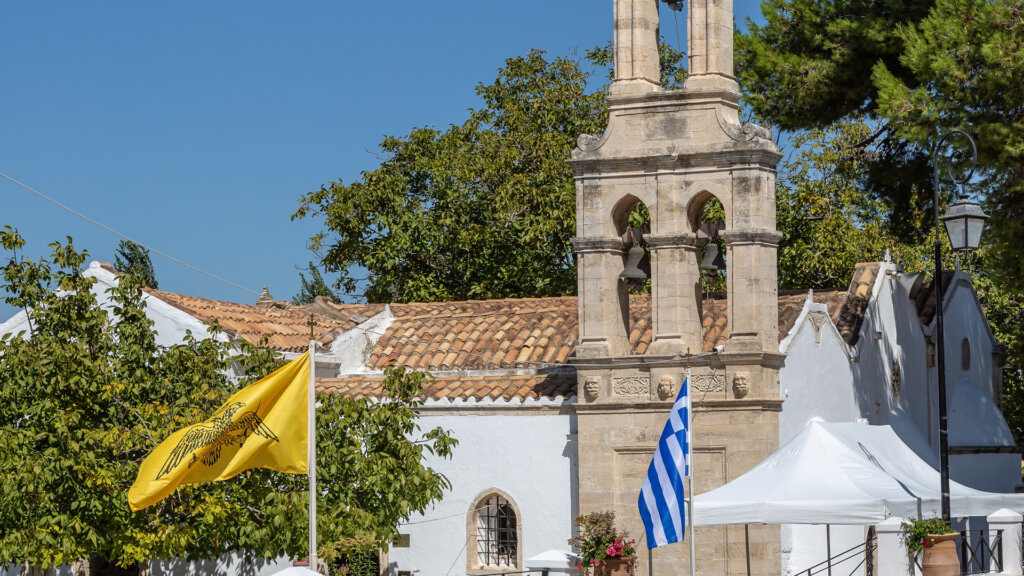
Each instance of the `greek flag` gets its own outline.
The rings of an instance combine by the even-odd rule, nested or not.
[[[638,501],[639,512],[645,526],[648,548],[655,548],[662,545],[683,541],[684,537],[685,515],[683,478],[690,475],[690,448],[691,444],[690,421],[690,404],[688,394],[688,377],[680,390],[651,461]]]

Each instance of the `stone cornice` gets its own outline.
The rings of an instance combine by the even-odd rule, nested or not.
[[[773,149],[751,147],[736,149],[706,152],[692,151],[670,154],[648,151],[640,153],[636,156],[616,157],[601,156],[599,152],[582,152],[568,161],[578,179],[593,179],[620,178],[624,176],[647,177],[652,176],[645,169],[657,169],[663,174],[672,174],[685,175],[706,171],[720,173],[725,169],[754,169],[767,170],[774,173],[782,155]],[[754,144],[746,143],[749,147]]]
[[[772,230],[724,230],[719,234],[727,246],[733,246],[757,244],[774,246],[778,245],[783,236],[780,232]]]
[[[779,369],[783,364],[787,355],[782,353],[774,352],[728,352],[728,340],[725,345],[726,349],[717,354],[720,360],[727,365],[733,366],[744,365],[757,365],[765,367]]]
[[[567,359],[567,363],[571,364],[578,370],[600,370],[630,368],[650,368],[685,367],[687,361],[684,355],[635,355],[633,356],[609,357],[571,357]],[[692,366],[709,365],[710,359],[715,354],[698,354],[691,357]]]
[[[630,402],[615,401],[572,405],[575,412],[581,414],[620,414],[624,411],[631,413],[651,413],[664,414],[670,409],[673,403],[672,401],[638,401]],[[783,400],[771,398],[746,398],[742,399],[700,400],[690,399],[696,411],[757,410],[780,412],[782,408]]]
[[[691,108],[696,105],[703,106],[714,104],[725,106],[729,108],[738,109],[741,96],[738,92],[728,90],[710,89],[676,89],[630,94],[610,94],[607,98],[611,111],[628,110],[671,106],[672,107],[687,107]]]
[[[575,250],[578,254],[598,252],[621,252],[626,250],[626,244],[620,237],[572,237],[571,242]]]
[[[656,235],[649,235],[643,236],[649,247],[653,250],[669,247],[689,247],[696,248],[700,242],[695,234]]]

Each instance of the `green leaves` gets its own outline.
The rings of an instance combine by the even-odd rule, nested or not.
[[[889,230],[887,223],[895,208],[891,203],[864,193],[861,186],[864,165],[870,158],[857,144],[871,135],[872,130],[866,123],[852,121],[835,124],[827,129],[806,131],[794,139],[795,152],[780,169],[777,190],[777,227],[784,235],[778,254],[780,287],[786,289],[827,288],[844,288],[849,285],[851,273],[856,263],[879,260],[888,251],[909,270],[919,269],[927,262],[931,245],[926,241],[906,242]],[[912,221],[903,218],[904,226]]]
[[[445,129],[419,128],[402,138],[388,137],[381,144],[384,162],[351,185],[335,181],[303,197],[295,217],[322,217],[329,232],[312,238],[313,248],[321,251],[326,271],[339,273],[338,287],[350,293],[359,289],[370,302],[408,301],[560,295],[575,292],[576,280],[569,239],[574,234],[575,185],[567,161],[578,135],[603,131],[606,114],[603,93],[589,89],[591,74],[582,70],[579,62],[565,58],[548,59],[538,50],[508,60],[493,82],[476,87],[484,105],[462,124]],[[369,276],[364,285],[357,276],[365,270]]]
[[[129,240],[121,240],[118,246],[115,258],[115,268],[124,274],[137,276],[142,285],[151,288],[159,288],[148,250],[136,243]]]
[[[54,244],[53,262],[20,260],[15,253],[2,275],[8,302],[28,310],[32,332],[0,341],[0,563],[58,564],[88,557],[106,558],[123,566],[155,558],[211,558],[234,550],[250,556],[307,555],[307,477],[254,469],[226,482],[184,486],[160,503],[138,513],[131,513],[125,497],[141,462],[156,444],[178,429],[206,418],[234,391],[273,371],[282,362],[273,351],[240,341],[230,344],[218,341],[216,330],[202,341],[190,334],[182,344],[166,349],[156,345],[138,276],[126,275],[110,292],[112,311],[101,309],[91,289],[95,281],[79,273],[86,256],[68,244]],[[397,524],[414,511],[422,511],[449,487],[446,479],[421,463],[426,451],[446,458],[456,441],[440,428],[420,435],[414,409],[421,401],[425,375],[393,368],[384,382],[389,397],[379,402],[330,396],[321,398],[317,433],[320,495],[319,538],[331,555],[391,542]],[[13,253],[25,243],[9,226],[0,233],[0,243]]]

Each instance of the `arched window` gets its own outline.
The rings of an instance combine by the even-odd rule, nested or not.
[[[522,566],[521,557],[521,537],[520,520],[518,508],[508,495],[500,490],[493,489],[484,492],[476,501],[470,513],[467,524],[468,540],[467,568],[472,572],[482,572],[509,571],[518,569]]]

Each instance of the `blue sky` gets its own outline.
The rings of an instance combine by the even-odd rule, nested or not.
[[[299,289],[298,270],[311,259],[305,243],[319,229],[317,221],[290,222],[300,196],[332,180],[352,181],[378,164],[377,145],[384,135],[405,135],[414,126],[459,124],[477,103],[475,83],[490,81],[505,59],[538,47],[553,56],[578,53],[612,39],[611,0],[579,0],[328,2],[23,2],[0,0],[0,171],[137,240],[255,291],[267,285],[276,299],[290,299]],[[16,226],[29,243],[27,255],[36,259],[47,254],[46,243],[70,236],[95,259],[112,261],[119,238],[56,207],[5,180],[0,180],[0,225]],[[154,255],[154,265],[161,289],[229,301],[254,302],[257,297]],[[759,13],[757,2],[736,2],[737,22]],[[662,7],[662,32],[675,43],[674,13]],[[680,39],[685,44],[685,18],[678,16]],[[0,321],[14,312],[0,302]]]

